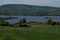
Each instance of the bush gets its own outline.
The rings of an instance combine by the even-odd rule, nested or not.
[[[7,22],[3,22],[5,23],[1,23],[0,25],[3,26],[8,26],[10,24]]]
[[[30,27],[32,26],[25,24],[27,23],[22,23],[18,26],[23,27]]]
[[[57,23],[58,26],[60,23],[58,22]]]
[[[56,25],[57,23],[56,22],[52,22],[51,25]]]
[[[18,23],[20,27],[31,27],[29,24],[28,26],[25,18],[24,18],[22,19],[21,19],[19,23]]]

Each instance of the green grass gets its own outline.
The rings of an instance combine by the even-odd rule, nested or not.
[[[60,25],[55,25],[55,26],[52,26],[52,25],[32,25],[32,27],[8,27],[8,26],[0,26],[0,40],[60,40]],[[13,29],[13,30],[10,30],[10,29]],[[20,29],[19,31],[18,29]],[[3,30],[3,29],[5,29]],[[6,30],[6,29],[8,29]],[[14,29],[13,29],[14,28]]]

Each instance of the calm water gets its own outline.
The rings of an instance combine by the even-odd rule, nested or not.
[[[52,21],[60,22],[60,16],[10,16],[13,17],[18,17],[18,19],[14,19],[6,20],[4,21],[8,21],[10,23],[16,23],[20,21],[18,20],[22,20],[20,19],[25,18],[27,22],[45,22],[46,23],[48,19],[43,19],[46,17],[54,17],[58,19],[52,19]],[[9,16],[0,16],[1,17],[11,17]]]

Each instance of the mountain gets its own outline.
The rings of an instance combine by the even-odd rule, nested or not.
[[[1,5],[0,8],[0,15],[18,15],[31,16],[60,16],[60,8],[56,7],[44,6],[39,6],[31,5],[19,4],[7,4],[5,5]]]

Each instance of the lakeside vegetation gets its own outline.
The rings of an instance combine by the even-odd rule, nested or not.
[[[60,22],[58,22],[52,21],[52,18],[48,18],[48,19],[47,23],[43,23],[37,22],[26,22],[26,19],[25,18],[21,19],[18,23],[10,24],[10,23],[3,20],[0,20],[0,26],[11,26],[15,27],[13,26],[24,27],[31,27],[30,24],[38,24],[36,25],[40,24],[44,24],[53,25],[60,25]]]
[[[43,19],[57,19],[59,18],[53,17],[46,17]]]

